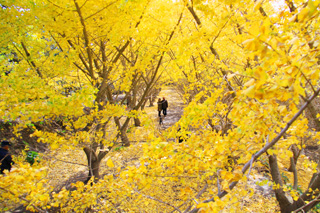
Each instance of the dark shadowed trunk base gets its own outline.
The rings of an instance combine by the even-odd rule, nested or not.
[[[141,122],[139,118],[134,118],[134,123],[136,127],[141,126]]]

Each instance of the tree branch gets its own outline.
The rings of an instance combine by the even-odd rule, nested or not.
[[[303,112],[313,99],[319,95],[320,89],[320,87],[307,101],[294,116],[281,131],[271,142],[267,144],[260,150],[252,156],[253,160],[254,161],[269,149],[275,145],[286,132],[293,123]],[[319,187],[320,185],[320,176],[318,175],[315,179],[314,184],[311,184],[311,187]],[[245,164],[242,169],[242,173],[245,174],[245,173],[249,168],[251,164],[251,160]],[[227,191],[223,191],[217,195],[220,199],[229,193]],[[231,190],[237,185],[239,181],[234,181],[236,182],[232,182],[229,186],[230,191]],[[203,203],[214,202],[214,198],[212,198],[207,200],[203,201]],[[194,208],[194,209],[190,211],[190,213],[194,213],[199,211],[201,209],[197,208]],[[301,196],[304,201],[306,199],[303,199],[308,197],[305,192],[304,196]]]
[[[199,18],[195,12],[192,6],[191,7],[189,3],[186,4],[186,5],[188,9],[194,18],[197,24],[197,25],[201,26],[201,22]]]
[[[110,6],[118,1],[119,0],[115,0],[117,1],[114,1],[110,3],[106,6],[96,12],[91,15],[90,15],[83,20],[86,20],[96,15],[106,9]]]
[[[77,12],[79,16],[81,24],[83,28],[83,34],[85,42],[85,46],[87,53],[89,61],[89,70],[88,70],[92,79],[94,79],[93,66],[93,60],[90,46],[89,37],[86,27],[84,19],[82,15],[81,10],[76,0],[74,0],[75,5],[77,10]]]
[[[320,196],[319,194],[320,184],[320,173],[315,173],[312,178],[309,185],[308,189],[301,195],[298,201],[300,200],[307,201],[311,201],[316,196]],[[319,203],[319,200],[315,202],[314,201],[312,205],[308,205],[304,206],[303,210],[306,212],[313,208],[313,207]],[[310,188],[313,191],[309,191]],[[319,190],[316,190],[317,189]]]
[[[320,195],[319,195],[316,197],[317,198],[311,201],[305,205],[299,208],[294,211],[292,212],[294,213],[299,212],[303,211],[301,212],[306,212],[306,209],[310,209],[312,208],[320,202]]]
[[[177,211],[181,213],[181,210],[178,208],[174,206],[169,203],[163,201],[159,199],[152,197],[148,195],[143,194],[139,191],[136,189],[134,189],[134,191],[149,199],[156,201],[171,207],[175,209]]]
[[[155,81],[157,75],[166,50],[163,50],[154,72],[149,83],[150,84],[147,84],[145,91],[149,91],[152,86],[152,85]],[[183,16],[183,11],[182,11],[179,18],[177,23],[171,33],[166,43],[165,44],[166,47],[170,42],[174,34],[180,23]],[[141,98],[140,102],[134,107],[134,110],[136,110],[140,108],[143,103],[144,100],[148,93],[149,92],[144,92],[144,93]]]
[[[293,3],[293,2],[289,0],[285,0],[285,3],[286,1],[288,8],[289,6],[290,12],[294,12],[296,9],[296,8]]]
[[[93,161],[96,161],[97,159],[96,153],[90,148],[88,147],[84,147],[83,149],[88,158],[89,159]]]
[[[41,213],[45,213],[47,212],[39,208],[33,204],[30,204],[32,202],[28,200],[21,196],[18,196],[18,198],[26,202],[27,202],[33,207],[39,212]],[[17,196],[17,195],[10,191],[2,187],[0,187],[0,189],[4,191],[13,195],[13,196]]]
[[[294,144],[292,145],[291,145],[289,149],[292,151],[293,155],[294,156],[290,158],[290,166],[288,170],[288,171],[293,173],[294,180],[293,189],[297,190],[298,186],[298,176],[296,166],[297,161],[300,154],[300,151],[298,147]]]
[[[103,96],[103,93],[105,93],[105,90],[110,90],[108,85],[107,80],[109,74],[118,60],[125,50],[129,45],[132,39],[132,37],[130,37],[123,46],[123,47],[118,50],[118,52],[112,61],[112,64],[107,68],[105,64],[106,60],[105,49],[103,42],[101,42],[100,48],[101,48],[103,60],[103,68],[102,79],[103,77],[102,83],[96,96],[96,101],[99,103],[101,100]],[[135,28],[137,28],[141,22],[141,21],[150,2],[151,1],[148,1],[140,17],[138,22],[136,23]],[[108,99],[113,98],[109,95]]]
[[[43,76],[39,69],[35,64],[33,60],[31,60],[31,55],[28,51],[24,43],[25,42],[21,42],[22,47],[24,50],[26,55],[26,59],[29,64],[30,64],[32,68],[34,68],[37,73],[41,79],[42,77],[43,79]],[[24,56],[20,51],[19,51],[22,56]],[[16,48],[16,49],[18,48],[14,45]]]

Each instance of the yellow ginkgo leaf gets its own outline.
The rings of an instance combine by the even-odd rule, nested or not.
[[[114,166],[114,163],[112,161],[110,157],[107,161],[107,166],[111,168],[115,167]]]

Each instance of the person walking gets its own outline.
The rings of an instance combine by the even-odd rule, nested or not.
[[[11,154],[9,152],[9,146],[11,146],[10,142],[5,140],[1,142],[0,155],[0,165],[1,171],[0,169],[0,174],[4,174],[4,170],[6,170],[10,171],[11,169],[11,167],[14,163],[12,159]]]
[[[162,104],[163,115],[166,116],[167,115],[168,101],[164,98],[166,97],[163,97]]]
[[[162,103],[161,98],[159,98],[157,103],[158,105],[158,116],[161,117],[162,105]]]

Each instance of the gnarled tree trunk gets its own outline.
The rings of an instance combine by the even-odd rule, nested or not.
[[[320,181],[320,173],[315,173],[310,181],[308,189],[295,201],[291,198],[290,199],[290,194],[286,193],[283,189],[282,177],[281,177],[277,161],[277,159],[276,155],[270,155],[269,158],[269,162],[272,178],[273,181],[280,186],[277,190],[276,188],[275,191],[276,198],[279,204],[281,212],[285,213],[289,213],[293,211],[302,212],[306,212],[310,210],[319,203],[319,199],[318,200],[317,197],[319,198]],[[311,189],[311,191],[308,190]]]
[[[95,182],[100,178],[99,169],[100,167],[100,163],[103,158],[107,153],[106,151],[100,152],[97,156],[94,149],[88,147],[84,147],[83,149],[87,157],[88,163],[88,169],[89,171],[87,180],[84,182],[87,183],[93,176]]]
[[[120,138],[123,146],[130,146],[130,142],[128,138],[126,133],[128,126],[128,125],[130,118],[127,118],[123,125],[120,124],[120,118],[116,117],[114,119],[117,126],[119,132],[118,135]]]
[[[139,118],[134,118],[134,123],[136,127],[139,126],[141,126],[141,122]]]

